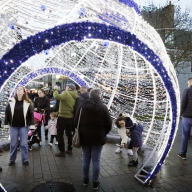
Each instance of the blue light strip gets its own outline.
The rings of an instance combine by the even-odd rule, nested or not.
[[[73,72],[71,74],[71,71],[55,67],[47,67],[45,68],[39,69],[32,72],[27,75],[20,81],[18,83],[15,87],[13,91],[12,90],[12,95],[9,97],[13,97],[15,92],[16,92],[17,87],[22,86],[26,86],[28,82],[32,81],[33,79],[38,77],[41,76],[49,74],[58,74],[69,77],[71,79],[76,82],[79,86],[87,86],[85,87],[89,88],[89,86],[80,76]]]
[[[129,6],[130,7],[134,8],[137,13],[140,14],[140,10],[137,4],[138,3],[136,3],[132,0],[119,0],[119,2]]]
[[[41,52],[44,50],[47,50],[66,42],[75,41],[79,42],[85,39],[99,39],[116,42],[126,46],[128,46],[140,54],[149,61],[156,70],[161,77],[168,92],[170,97],[172,109],[172,126],[167,145],[162,157],[158,163],[154,171],[148,175],[146,182],[150,180],[159,172],[169,150],[171,146],[173,140],[176,127],[177,112],[177,108],[176,95],[170,78],[162,62],[158,56],[146,45],[138,39],[137,39],[135,35],[128,32],[122,30],[113,26],[109,26],[98,23],[84,22],[82,23],[76,23],[66,24],[59,26],[53,28],[39,33],[33,36],[31,36],[17,44],[7,53],[4,55],[0,61],[0,87],[5,82],[14,71],[18,67],[32,56]]]

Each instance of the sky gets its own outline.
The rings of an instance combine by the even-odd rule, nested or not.
[[[142,6],[147,6],[151,4],[152,1],[155,6],[156,4],[158,8],[159,4],[161,6],[167,5],[169,4],[169,0],[135,0],[135,2],[139,4],[141,3]],[[191,11],[192,9],[192,0],[171,0],[171,4],[175,5],[179,5],[181,6],[181,10],[184,11],[186,7],[191,7]]]

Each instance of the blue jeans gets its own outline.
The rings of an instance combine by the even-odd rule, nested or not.
[[[101,152],[103,148],[103,145],[95,146],[97,145],[84,145],[82,146],[83,152],[83,169],[84,179],[89,179],[89,171],[91,159],[92,159],[92,164],[93,168],[92,169],[93,173],[93,177],[92,178],[93,182],[98,182],[98,179],[100,171],[100,162]]]
[[[10,161],[15,161],[17,156],[17,150],[18,142],[18,138],[20,138],[20,147],[22,159],[22,162],[28,161],[28,127],[14,127],[10,126],[10,136],[11,140],[10,145]]]
[[[185,154],[187,153],[188,141],[190,136],[190,132],[192,125],[192,118],[182,117],[182,143],[181,154]]]

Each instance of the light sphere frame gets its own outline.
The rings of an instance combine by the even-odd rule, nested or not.
[[[149,182],[159,171],[167,156],[175,137],[178,124],[178,119],[180,110],[179,106],[180,98],[179,87],[175,71],[166,52],[164,45],[156,31],[142,19],[139,13],[137,5],[132,1],[125,0],[107,1],[98,0],[97,2],[84,0],[80,2],[59,22],[63,24],[27,37],[4,54],[0,61],[0,84],[1,88],[0,97],[4,94],[8,83],[15,70],[30,58],[35,55],[47,50],[55,48],[55,54],[48,64],[49,68],[57,66],[53,61],[57,59],[62,55],[60,50],[64,50],[67,46],[71,45],[76,52],[70,53],[70,59],[75,58],[81,54],[81,59],[74,61],[72,71],[81,74],[85,80],[94,87],[100,86],[103,90],[105,98],[105,102],[111,112],[112,118],[116,118],[119,112],[123,112],[123,105],[128,101],[133,102],[133,106],[129,115],[135,118],[140,123],[147,123],[144,139],[144,144],[151,144],[152,152],[147,160],[139,170],[135,177],[139,181],[144,184]],[[88,61],[90,62],[94,55],[96,55],[96,61],[93,65],[87,66]],[[78,13],[81,17],[75,18],[69,17],[73,13]],[[85,47],[85,52],[79,54],[80,47]],[[139,114],[138,106],[145,111]],[[158,120],[160,112],[166,113]],[[105,54],[97,53],[101,48]],[[128,93],[134,94],[134,99],[130,97]],[[82,61],[86,58],[87,63],[83,65]],[[130,90],[129,84],[132,84],[134,89]],[[145,172],[146,176],[140,175],[141,171]],[[71,67],[65,63],[66,70]],[[69,50],[67,49],[63,52],[67,55]],[[156,125],[161,122],[162,128]],[[153,160],[154,154],[158,158]],[[57,55],[57,51],[56,47],[60,48]],[[146,116],[149,111],[151,111],[150,115]],[[100,58],[101,64],[99,65],[99,60]],[[152,166],[148,169],[148,165]],[[102,7],[102,10],[97,7]],[[109,52],[113,53],[110,56]],[[91,51],[93,55],[89,54]]]

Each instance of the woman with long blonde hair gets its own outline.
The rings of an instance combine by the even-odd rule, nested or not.
[[[18,86],[14,98],[10,99],[6,108],[5,115],[5,128],[10,130],[10,136],[11,140],[10,145],[10,159],[9,166],[15,165],[15,161],[17,156],[17,152],[18,138],[20,138],[20,146],[23,165],[27,166],[28,164],[29,166],[28,157],[28,132],[29,128],[31,129],[35,129],[34,122],[34,115],[33,106],[31,101],[28,97],[25,88],[22,86]]]

